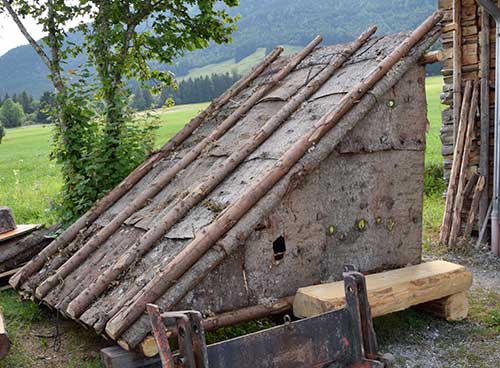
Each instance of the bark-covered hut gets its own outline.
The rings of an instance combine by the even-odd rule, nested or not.
[[[35,296],[64,314],[118,341],[127,348],[135,348],[151,330],[144,310],[147,302],[156,302],[163,310],[193,308],[210,315],[268,303],[293,295],[299,287],[339,279],[345,263],[353,264],[365,272],[419,263],[421,259],[422,205],[426,118],[425,71],[418,61],[439,36],[441,14],[437,13],[412,34],[405,33],[376,37],[368,30],[356,42],[318,48],[319,38],[295,56],[280,56],[281,48],[276,49],[259,65],[190,123],[159,152],[146,161],[119,186],[36,257],[11,279],[11,285]]]

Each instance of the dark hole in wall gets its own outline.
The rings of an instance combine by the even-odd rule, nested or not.
[[[279,236],[273,243],[273,248],[275,262],[283,259],[286,251],[286,245],[285,240],[283,236]]]

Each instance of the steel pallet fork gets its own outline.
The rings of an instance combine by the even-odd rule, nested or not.
[[[292,322],[266,330],[207,346],[200,313],[195,311],[173,312],[160,313],[159,307],[150,303],[147,307],[163,368],[306,368],[315,367],[322,368],[359,367],[372,368],[389,366],[390,362],[379,354],[368,301],[364,276],[347,265],[344,275],[346,302],[345,308],[314,317]],[[170,348],[168,330],[177,336],[179,350],[174,353]]]

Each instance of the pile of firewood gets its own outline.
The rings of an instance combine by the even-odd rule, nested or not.
[[[476,218],[478,210],[480,197],[482,192],[485,188],[485,177],[476,171],[472,173],[468,172],[469,160],[472,143],[475,136],[475,126],[476,118],[479,106],[479,82],[470,80],[466,82],[461,109],[458,129],[455,135],[455,142],[453,162],[447,193],[445,210],[442,223],[440,237],[440,242],[450,247],[454,247],[462,243],[461,240],[466,240],[470,238]],[[470,207],[465,209],[465,201],[470,198]],[[467,211],[466,221],[462,221],[462,212]]]
[[[0,291],[9,288],[8,280],[18,269],[32,258],[48,245],[53,239],[53,234],[57,231],[57,226],[45,229],[40,225],[16,225],[12,211],[6,207],[0,207]]]

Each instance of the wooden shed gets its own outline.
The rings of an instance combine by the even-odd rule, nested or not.
[[[282,48],[278,47],[246,76],[212,104],[114,190],[13,277],[10,284],[31,294],[62,313],[118,341],[128,349],[135,348],[150,332],[150,324],[143,310],[147,302],[155,302],[164,310],[193,308],[209,316],[250,306],[266,305],[293,294],[302,286],[340,279],[343,264],[352,264],[367,272],[419,263],[421,258],[422,209],[425,133],[427,124],[424,67],[419,64],[420,57],[439,38],[441,13],[436,13],[411,36],[407,33],[376,37],[368,30],[357,41],[344,45],[317,47],[320,37],[294,56],[280,56]]]

